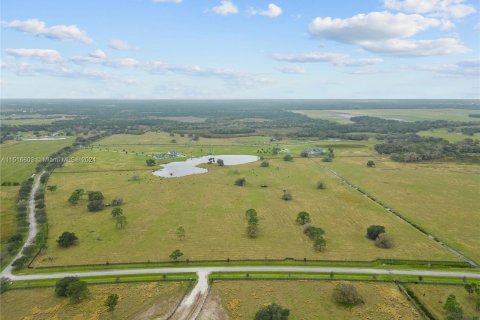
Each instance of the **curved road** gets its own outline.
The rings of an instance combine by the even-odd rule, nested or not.
[[[23,256],[22,252],[24,248],[32,244],[37,234],[37,224],[35,216],[35,194],[37,191],[40,184],[40,180],[45,171],[44,171],[36,177],[29,196],[29,217],[28,215],[29,223],[29,227],[28,236],[24,244],[17,254],[5,268],[0,274],[1,277],[5,277],[12,278],[12,273],[13,267],[12,265],[14,261]]]

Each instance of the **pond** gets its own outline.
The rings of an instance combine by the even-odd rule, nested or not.
[[[198,165],[203,164],[209,163],[211,160],[216,166],[216,162],[219,158],[223,160],[225,166],[230,166],[244,164],[254,162],[260,159],[259,157],[250,155],[218,155],[214,156],[210,155],[208,156],[198,157],[194,158],[190,158],[184,161],[180,161],[172,162],[162,165],[162,169],[153,172],[153,175],[168,178],[181,177],[196,174],[200,174],[208,172],[208,169],[197,167]]]

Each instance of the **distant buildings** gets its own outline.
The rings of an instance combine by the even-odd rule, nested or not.
[[[302,154],[313,155],[319,155],[326,154],[327,152],[327,150],[323,148],[307,148],[302,151]]]
[[[171,158],[180,157],[184,157],[184,155],[175,151],[169,151],[169,152],[158,154],[157,154],[153,156],[155,160],[159,160]]]

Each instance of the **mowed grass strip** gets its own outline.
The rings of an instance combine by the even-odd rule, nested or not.
[[[18,194],[18,186],[0,186],[0,244],[3,246],[11,236],[15,233],[16,229],[16,207],[15,205]]]
[[[151,282],[147,283],[89,285],[90,297],[78,304],[71,303],[68,298],[60,298],[55,295],[54,288],[43,288],[12,290],[0,295],[0,302],[2,319],[32,319],[39,320],[62,319],[76,319],[80,320],[87,319],[95,320],[108,319],[140,319],[162,317],[169,313],[183,296],[188,287],[188,282]],[[109,294],[117,294],[119,298],[113,317],[104,304]]]
[[[168,261],[170,252],[178,248],[185,254],[180,260],[257,259],[282,259],[289,257],[300,259],[361,260],[366,261],[382,258],[433,260],[458,260],[453,255],[401,220],[387,213],[381,208],[341,183],[318,165],[308,159],[296,159],[292,162],[271,159],[269,168],[259,168],[259,162],[231,167],[208,166],[210,173],[169,179],[152,176],[149,171],[53,173],[48,184],[58,185],[58,191],[46,193],[49,228],[48,249],[36,259],[35,266],[76,265],[98,263],[157,261]],[[129,224],[123,229],[117,228],[108,208],[100,212],[88,212],[85,199],[73,206],[66,200],[76,188],[101,191],[106,197],[106,203],[118,195],[124,199],[123,209]],[[297,213],[303,210],[310,212],[313,224],[326,230],[327,249],[323,252],[314,251],[312,243],[303,233],[303,228],[295,223]],[[387,250],[378,248],[365,237],[366,229],[371,224],[383,224],[396,240],[395,248]],[[246,234],[245,210],[253,207],[258,211],[259,223],[258,239],[249,239]],[[79,239],[78,245],[65,249],[59,248],[55,240],[64,231],[75,232]],[[178,239],[175,231],[180,225],[186,229],[185,240]],[[284,201],[280,198],[284,190],[290,190],[293,195],[293,201]],[[236,187],[233,182],[240,177],[245,177],[248,184],[244,187]],[[326,183],[326,190],[316,190],[316,183],[320,178]],[[132,175],[138,175],[140,181],[132,181]],[[95,171],[98,162],[90,167]],[[111,162],[113,170],[117,162]]]
[[[480,261],[480,238],[478,234],[478,227],[480,223],[480,203],[477,198],[480,191],[480,165],[473,165],[459,164],[451,162],[437,162],[413,164],[399,163],[372,154],[372,158],[376,164],[375,168],[366,167],[367,158],[345,157],[338,157],[328,166],[384,203],[394,208],[406,217],[438,237],[445,242],[474,260]]]
[[[266,281],[262,280],[238,281],[222,281],[214,281],[207,305],[204,309],[208,309],[208,305],[215,301],[220,304],[232,320],[253,319],[258,309],[274,302],[291,311],[289,319],[296,320],[332,319],[421,319],[420,315],[410,304],[394,284],[387,284],[352,282],[363,299],[365,303],[349,309],[339,305],[333,300],[332,293],[335,286],[339,282],[333,281]]]
[[[3,144],[0,145],[0,156],[1,160],[0,165],[0,182],[22,182],[33,174],[37,163],[34,159],[29,159],[28,161],[19,159],[25,157],[30,158],[42,157],[46,157],[58,150],[64,147],[71,145],[74,139],[73,137],[68,137],[63,140],[37,141],[14,141]],[[17,161],[12,160],[12,158],[17,158]]]

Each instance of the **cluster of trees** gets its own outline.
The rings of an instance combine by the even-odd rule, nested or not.
[[[470,283],[472,284],[465,284],[464,287],[468,294],[474,297],[476,310],[480,311],[480,285],[479,285],[475,283]]]
[[[81,280],[77,277],[66,277],[57,281],[55,288],[55,292],[58,297],[68,297],[72,303],[79,303],[90,295],[86,282]]]
[[[256,238],[258,233],[258,220],[257,211],[254,209],[248,209],[245,214],[246,214],[247,223],[247,227],[246,231],[247,235],[251,238]]]
[[[156,163],[157,162],[153,159],[147,159],[146,161],[146,165],[152,167],[150,166],[154,166]]]
[[[309,212],[302,211],[297,214],[296,223],[300,225],[303,225],[304,229],[304,233],[313,241],[313,246],[316,251],[323,251],[326,246],[326,241],[324,237],[325,231],[321,228],[310,225],[311,220]]]
[[[424,137],[413,134],[391,134],[376,137],[383,143],[375,145],[375,149],[378,153],[383,154],[390,155],[391,159],[395,161],[406,162],[416,162],[428,160],[443,159],[445,158],[460,159],[470,154],[480,154],[480,141],[476,140],[468,139],[459,142],[451,143],[444,139],[431,137]]]
[[[126,226],[127,222],[127,220],[123,212],[123,209],[119,207],[116,207],[112,209],[111,214],[112,218],[114,218],[116,223],[116,226],[122,229]]]
[[[384,248],[386,249],[394,247],[395,243],[393,238],[391,235],[386,233],[385,228],[384,226],[378,225],[372,225],[367,228],[367,238],[375,241],[375,245],[380,248]]]
[[[104,209],[105,205],[103,199],[104,201],[104,197],[103,194],[99,191],[91,191],[89,192],[88,193],[88,200],[87,209],[92,212],[100,211]]]

